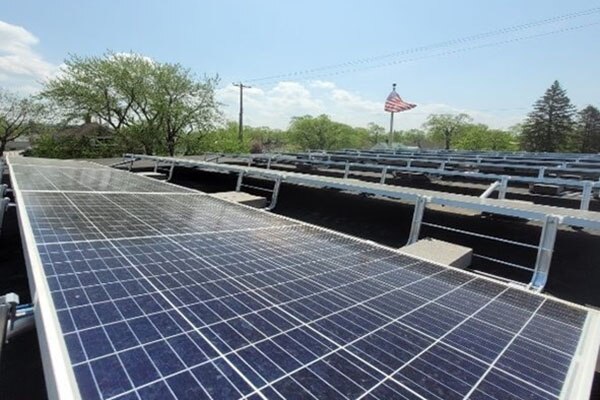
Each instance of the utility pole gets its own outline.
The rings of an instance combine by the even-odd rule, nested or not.
[[[240,93],[240,99],[239,116],[238,137],[239,141],[242,142],[243,140],[243,89],[246,88],[251,88],[251,86],[246,86],[241,83],[243,82],[238,82],[240,83],[233,83],[234,86],[239,87]]]

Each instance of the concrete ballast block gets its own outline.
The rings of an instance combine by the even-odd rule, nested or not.
[[[267,206],[267,200],[265,197],[257,196],[244,192],[229,191],[231,192],[226,192],[214,193],[213,196],[221,199],[246,205],[257,208],[263,208]]]
[[[425,259],[437,263],[463,269],[467,267],[471,264],[473,250],[469,248],[451,243],[430,238],[426,238],[420,240],[415,243],[405,246],[400,249],[403,253]]]
[[[166,179],[166,175],[164,173],[158,172],[137,172],[136,174],[160,180],[164,180]]]
[[[530,187],[530,191],[533,193],[538,194],[558,196],[559,195],[564,191],[564,187],[561,185],[539,184],[535,184],[531,186]]]

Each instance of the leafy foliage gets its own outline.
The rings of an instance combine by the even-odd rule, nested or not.
[[[457,115],[447,114],[433,114],[428,117],[423,127],[428,131],[429,136],[435,141],[443,141],[445,149],[450,149],[452,144],[453,139],[457,136],[467,123],[471,122],[472,118],[467,115],[462,113]]]
[[[22,99],[0,92],[0,152],[8,140],[13,140],[28,131],[34,133],[34,154],[52,157],[96,157],[117,155],[123,152],[140,152],[148,154],[197,154],[207,152],[232,153],[288,151],[314,149],[366,148],[388,140],[386,128],[371,122],[365,128],[358,128],[334,121],[328,115],[292,117],[288,130],[279,130],[266,127],[244,127],[245,134],[242,141],[237,140],[238,125],[234,122],[222,123],[219,105],[215,99],[215,90],[219,80],[217,76],[197,78],[191,71],[178,64],[160,63],[136,54],[108,53],[98,57],[69,56],[60,75],[47,83],[41,97],[49,101],[43,106],[54,111],[46,113],[55,117],[51,125],[35,124],[42,106],[30,99]],[[571,151],[600,152],[600,111],[591,105],[578,114],[575,124],[575,110],[559,82],[555,82],[538,101],[524,123],[506,130],[492,129],[485,125],[473,123],[471,117],[465,114],[431,114],[421,128],[393,132],[393,142],[421,148],[452,148],[468,150],[492,150]],[[109,132],[110,140],[96,140],[88,135],[66,135],[59,128],[83,121],[94,121]]]
[[[483,150],[506,151],[514,151],[518,150],[518,142],[514,136],[509,132],[495,129],[491,129],[487,126],[483,124],[468,124],[463,127],[455,139],[455,148],[463,150]]]
[[[218,77],[198,79],[187,69],[178,64],[159,63],[136,54],[122,54],[108,53],[101,57],[85,57],[71,56],[65,63],[65,67],[60,75],[47,83],[42,95],[63,110],[68,119],[75,119],[90,116],[111,127],[117,137],[122,141],[126,148],[137,147],[148,154],[166,149],[169,155],[174,155],[179,139],[194,132],[207,132],[213,129],[220,116],[214,94]]]
[[[331,150],[345,148],[362,148],[371,144],[368,130],[360,128],[356,129],[344,124],[332,121],[327,115],[322,115],[315,117],[307,115],[299,117],[293,117],[288,132],[291,144],[296,148],[304,150],[309,149],[318,149]]]

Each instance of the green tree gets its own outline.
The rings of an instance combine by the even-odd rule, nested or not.
[[[285,150],[288,144],[288,137],[287,132],[278,129],[274,129],[267,127],[252,127],[248,126],[244,128],[245,135],[250,139],[250,148],[251,152],[255,153],[279,151]],[[236,128],[237,130],[237,124],[235,124]]]
[[[533,111],[529,113],[528,117],[524,123],[521,138],[523,148],[528,151],[535,151],[552,152],[564,150],[568,144],[569,138],[573,132],[575,108],[571,103],[564,89],[562,89],[558,81],[555,81],[542,97],[535,102]]]
[[[13,93],[7,91],[0,88],[0,157],[5,150],[7,143],[16,139],[24,135],[31,129],[33,125],[41,116],[43,107],[31,97],[20,97]]]
[[[584,153],[593,153],[600,152],[600,111],[594,106],[589,105],[579,112],[578,117],[576,131],[576,142],[574,148],[574,150]]]
[[[419,129],[409,129],[400,133],[400,143],[407,146],[415,146],[419,148],[429,147],[430,144],[426,134],[423,130]]]
[[[316,149],[329,150],[345,148],[362,148],[369,145],[369,134],[367,129],[353,128],[345,124],[333,121],[326,115],[322,115],[315,117],[308,115],[299,117],[293,117],[288,132],[291,144],[301,149]]]
[[[454,138],[472,119],[466,114],[462,113],[457,115],[447,114],[430,114],[423,126],[432,140],[436,142],[442,142],[445,148],[446,149],[450,149]]]
[[[385,128],[384,127],[373,122],[369,122],[371,123],[368,123],[367,128],[369,134],[372,138],[372,139],[375,144],[379,143],[380,138],[384,139],[385,132]]]
[[[510,132],[496,129],[490,129],[486,124],[467,124],[462,129],[455,139],[454,144],[455,148],[465,150],[484,150],[507,151],[513,151],[518,149],[518,144],[516,139]]]
[[[187,69],[178,64],[160,63],[136,54],[122,54],[108,53],[100,57],[84,57],[72,56],[65,61],[65,67],[61,74],[47,83],[41,95],[60,108],[69,119],[78,119],[89,116],[110,127],[124,144],[125,148],[140,148],[147,152],[165,151],[173,155],[181,138],[193,132],[200,133],[210,131],[219,119],[220,115],[214,95],[218,77],[205,77],[199,79]]]

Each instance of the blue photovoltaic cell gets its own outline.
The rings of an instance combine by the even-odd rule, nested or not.
[[[84,398],[284,398],[437,398],[558,398],[586,319],[586,311],[465,273],[420,261],[393,251],[203,195],[187,194],[103,194],[22,192],[19,201],[26,208],[80,392]],[[87,186],[101,175],[92,173],[65,175]]]
[[[154,180],[117,170],[112,169],[98,165],[94,168],[94,164],[86,164],[82,167],[76,164],[56,164],[51,166],[42,164],[30,165],[13,165],[14,177],[18,182],[21,190],[73,191],[106,191],[129,192],[154,192],[193,193],[193,190],[163,183]]]

